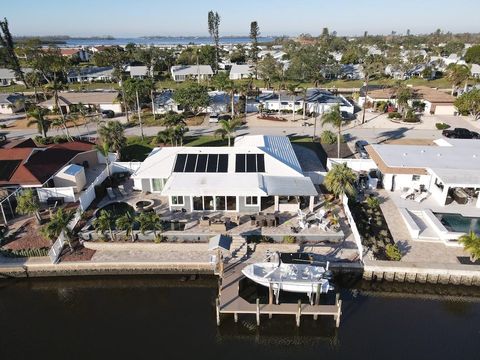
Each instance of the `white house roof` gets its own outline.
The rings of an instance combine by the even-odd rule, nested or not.
[[[15,75],[13,70],[8,69],[4,68],[0,68],[0,79],[15,79]]]
[[[172,75],[195,75],[199,74],[204,75],[213,75],[213,71],[210,65],[175,65],[177,66],[172,66],[171,71]]]
[[[230,71],[230,74],[253,74],[253,68],[251,65],[245,64],[233,64]]]
[[[68,73],[68,77],[70,78],[74,77],[75,78],[79,76],[98,77],[111,77],[113,72],[113,67],[102,67],[90,66],[88,67],[84,67],[77,70],[72,70]]]
[[[162,191],[162,195],[228,195],[251,196],[284,195],[317,195],[311,179],[304,176],[297,158],[288,138],[283,136],[272,136],[254,135],[237,137],[233,147],[167,147],[154,149],[133,176],[133,178],[142,179],[160,178],[168,179]],[[224,161],[225,168],[220,172],[220,159],[218,163],[218,172],[206,172],[206,162],[203,163],[203,170],[198,170],[200,156],[204,155],[204,159],[216,159],[217,154],[224,156]],[[195,170],[187,171],[188,160],[195,158],[194,164]],[[176,169],[181,157],[186,165],[181,165],[181,170]],[[253,159],[254,170],[249,171],[249,165]],[[239,162],[239,156],[245,160]],[[239,167],[245,170],[238,171]]]
[[[476,64],[471,64],[471,73],[472,75],[476,74],[480,74],[480,65]]]
[[[148,70],[147,66],[129,66],[127,69],[131,76],[147,76]]]

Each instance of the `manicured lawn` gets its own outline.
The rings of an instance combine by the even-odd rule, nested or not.
[[[326,164],[327,155],[325,151],[319,141],[312,141],[314,140],[310,137],[304,136],[299,136],[297,137],[290,137],[290,139],[291,143],[306,147],[315,152],[323,165],[325,166]]]
[[[228,140],[227,139],[223,140],[219,137],[209,136],[194,136],[190,137],[186,137],[184,140],[184,145],[187,146],[197,147],[198,146],[227,146],[228,142]],[[232,138],[232,144],[234,140]]]

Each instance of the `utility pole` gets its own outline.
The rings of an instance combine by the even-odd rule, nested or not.
[[[199,64],[198,50],[199,52],[198,48],[196,53],[197,67],[197,83],[200,84],[200,77]]]
[[[316,135],[317,118],[318,117],[319,105],[318,100],[316,104],[316,108],[314,124],[313,139],[311,140],[315,141]]]

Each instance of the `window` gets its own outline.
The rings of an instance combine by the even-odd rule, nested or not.
[[[236,211],[236,197],[234,196],[227,196],[227,210],[234,211]]]
[[[245,196],[245,205],[250,206],[254,206],[258,205],[258,197],[251,196],[247,196],[246,198]]]
[[[184,197],[182,196],[172,196],[171,199],[171,204],[174,205],[184,205]]]
[[[208,210],[214,210],[213,197],[214,196],[205,196],[203,197],[204,203],[204,210],[210,211]]]
[[[420,179],[420,175],[412,175],[412,181],[419,181]]]
[[[203,197],[199,197],[195,196],[193,198],[193,210],[203,210]]]
[[[218,210],[226,210],[225,204],[226,206],[225,197],[226,196],[215,196],[215,209]]]
[[[152,178],[152,192],[158,192],[162,191],[164,183],[163,184],[163,179],[154,178],[153,180]]]

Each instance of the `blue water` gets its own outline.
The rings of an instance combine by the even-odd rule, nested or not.
[[[62,44],[62,46],[83,46],[106,45],[125,45],[129,43],[134,43],[140,45],[185,45],[193,43],[194,44],[212,44],[212,39],[209,37],[168,37],[146,38],[141,37],[137,38],[117,38],[109,40],[110,39],[74,39],[74,38],[65,40],[66,44]],[[250,43],[250,37],[224,37],[226,38],[220,38],[220,44],[233,44]],[[258,42],[269,42],[275,39],[272,37],[261,37]]]
[[[447,213],[434,213],[436,217],[440,220],[447,230],[454,232],[458,232],[467,233],[473,231],[478,234],[480,234],[480,218],[469,217],[465,217],[459,214]]]

